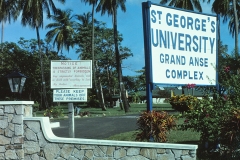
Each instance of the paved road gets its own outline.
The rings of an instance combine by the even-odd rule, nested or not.
[[[137,123],[137,115],[126,115],[128,116],[108,117],[87,118],[75,118],[75,138],[99,139],[102,139],[107,138],[113,135],[125,132],[136,130],[137,128],[136,121]],[[52,129],[54,134],[57,136],[62,137],[68,137],[68,119],[66,120],[61,120],[57,121],[60,122],[60,127]]]

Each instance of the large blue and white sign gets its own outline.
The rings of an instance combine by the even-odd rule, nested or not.
[[[150,48],[151,54],[152,83],[163,84],[184,84],[209,85],[216,85],[217,77],[216,70],[217,58],[217,54],[216,50],[217,46],[217,16],[206,15],[169,8],[157,5],[151,4],[149,12],[150,34],[150,38],[151,44]]]

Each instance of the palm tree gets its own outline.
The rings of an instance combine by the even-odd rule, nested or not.
[[[1,43],[3,43],[3,37],[4,27],[4,23],[8,21],[10,24],[11,20],[11,19],[16,20],[20,12],[19,11],[18,4],[17,6],[16,0],[0,0],[0,8],[1,6],[0,13],[0,20],[2,24],[2,29],[1,33],[2,31],[1,38]]]
[[[54,3],[53,0],[19,0],[18,2],[21,9],[21,22],[23,26],[27,26],[28,25],[33,28],[36,29],[37,38],[38,42],[39,52],[40,66],[41,70],[42,88],[43,98],[45,103],[45,107],[48,108],[48,104],[46,94],[46,87],[44,74],[43,65],[42,54],[40,38],[39,31],[40,26],[42,29],[43,25],[44,13],[46,13],[48,17],[52,14],[51,13],[52,10],[55,15],[57,12],[57,8],[56,8]],[[64,0],[58,0],[59,2],[63,3],[66,1]]]
[[[82,0],[83,2],[88,3],[91,5],[92,5],[92,15],[91,13],[92,19],[92,31],[91,42],[92,50],[91,48],[92,58],[92,63],[93,77],[95,85],[96,86],[97,86],[96,83],[95,76],[96,78],[95,71],[95,65],[94,50],[94,31],[95,31],[94,27],[95,29],[94,24],[94,11],[96,3],[97,5],[98,0]]]
[[[235,2],[237,1],[235,0],[233,0],[233,6],[234,16],[235,30],[235,53],[238,54],[239,54],[238,51],[239,47],[238,49],[238,37],[239,23],[238,15],[239,9],[237,12],[237,4],[238,6],[238,10],[239,8],[239,4]]]
[[[91,50],[91,46],[87,45],[86,44],[86,43],[89,44],[89,42],[91,39],[89,35],[92,33],[90,33],[91,21],[91,14],[90,12],[80,15],[76,15],[73,17],[75,17],[77,21],[75,21],[74,28],[76,31],[75,40],[74,38],[76,45],[77,43],[80,47],[80,49],[78,49],[81,53],[79,57],[81,59],[90,59],[89,52]]]
[[[60,49],[62,54],[62,51],[63,47],[69,51],[69,46],[73,47],[73,42],[74,28],[73,30],[74,23],[72,20],[73,16],[71,16],[71,14],[72,10],[67,9],[66,11],[58,10],[56,15],[51,15],[50,17],[54,22],[47,25],[46,28],[53,29],[49,31],[46,33],[47,41],[53,41],[53,48],[57,43],[57,49],[59,53]]]
[[[96,9],[97,12],[101,11],[101,13],[102,15],[106,13],[107,11],[108,15],[113,15],[113,20],[114,38],[115,50],[117,71],[118,73],[119,86],[120,90],[120,106],[122,101],[123,103],[123,104],[125,112],[128,112],[129,110],[129,105],[127,101],[125,88],[122,79],[122,73],[121,60],[118,45],[118,39],[117,20],[117,8],[120,7],[122,11],[126,12],[126,8],[125,4],[126,0],[100,0],[100,1]]]
[[[168,4],[168,6],[177,7],[175,8],[180,8],[188,10],[192,10],[192,11],[196,10],[200,12],[202,12],[202,8],[200,3],[199,0],[160,0],[160,4],[164,4],[162,5]]]
[[[97,65],[97,61],[94,60],[94,51],[91,50],[94,50],[95,50],[94,44],[94,41],[92,37],[94,35],[91,35],[91,43],[92,41],[91,47],[88,45],[84,45],[85,42],[89,43],[89,39],[90,30],[91,32],[92,34],[92,28],[91,30],[90,29],[93,26],[91,25],[94,24],[94,29],[95,27],[95,25],[98,24],[97,28],[98,26],[99,28],[99,22],[94,19],[93,18],[93,23],[92,22],[92,17],[90,12],[86,13],[88,14],[84,13],[83,15],[76,15],[77,20],[81,23],[77,23],[77,24],[76,28],[79,33],[78,35],[80,39],[82,51],[81,55],[81,59],[89,59],[91,58],[89,55],[89,51],[90,49],[92,54],[93,63],[92,61],[92,66],[93,78],[95,87],[93,87],[96,92],[97,97],[100,103],[100,105],[103,111],[106,111],[106,107],[105,105],[102,87],[101,82],[101,77],[97,75],[98,69],[97,71],[98,66]],[[82,38],[83,37],[85,38]]]
[[[97,4],[98,0],[82,0],[83,2],[88,3],[90,4],[88,5],[92,5],[92,28],[91,45],[92,61],[92,67],[93,77],[95,88],[97,88],[96,91],[98,93],[96,93],[100,102],[102,110],[106,110],[104,99],[103,92],[102,94],[102,89],[101,80],[99,76],[97,79],[96,72],[98,67],[97,66],[97,62],[95,62],[94,46],[95,28],[94,24],[95,20],[94,19],[95,7]],[[99,83],[96,82],[98,81]],[[100,93],[99,91],[100,89]]]
[[[92,37],[91,41],[92,45],[91,43],[92,47],[92,50],[91,48],[92,56],[93,68],[94,70],[94,29],[95,31],[94,27],[95,29],[94,24],[94,14],[95,10],[94,10],[96,5],[98,1],[99,0],[82,0],[83,2],[88,3],[90,4],[88,5],[92,5],[92,15],[91,13],[92,19]],[[94,74],[93,76],[95,76]]]
[[[238,17],[240,16],[240,1],[238,0],[215,0],[212,5],[212,11],[216,13],[221,15],[223,18],[223,22],[227,22],[228,19],[229,21],[229,30],[233,37],[234,34],[235,36],[235,56],[238,56],[238,31],[240,26],[239,25],[239,21]]]
[[[1,32],[1,44],[3,43],[4,33],[4,22],[5,24],[8,20],[9,24],[13,18],[14,22],[17,18],[20,12],[19,11],[18,5],[17,4],[15,0],[0,0],[0,21],[2,25]],[[4,63],[4,58],[2,58],[1,60],[1,64],[3,67]],[[3,46],[1,49],[1,52],[3,52]]]

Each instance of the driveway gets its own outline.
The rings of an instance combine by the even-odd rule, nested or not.
[[[127,116],[107,117],[87,118],[88,117],[82,118],[75,118],[75,138],[97,139],[102,139],[107,138],[113,135],[125,132],[136,130],[137,128],[136,122],[137,122],[138,115],[125,115]],[[68,119],[64,119],[66,120],[58,120],[59,123],[60,121],[60,127],[56,128],[52,128],[53,132],[56,136],[63,137],[69,137],[68,124]]]

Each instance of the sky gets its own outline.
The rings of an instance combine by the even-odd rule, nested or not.
[[[143,35],[142,12],[142,2],[146,2],[146,0],[126,0],[126,12],[122,12],[121,10],[118,10],[118,31],[123,35],[123,39],[122,46],[127,47],[132,51],[134,57],[130,57],[126,60],[124,60],[122,65],[123,69],[123,75],[125,76],[129,75],[130,77],[138,74],[134,71],[141,70],[145,66],[144,55],[144,40]],[[36,39],[36,31],[29,27],[23,27],[19,19],[15,22],[11,22],[11,24],[5,24],[4,33],[4,41],[13,42],[18,42],[21,36],[27,40],[32,39]],[[81,14],[91,12],[91,7],[87,4],[81,2],[81,0],[67,0],[64,5],[56,3],[56,6],[62,9],[71,9],[73,10],[72,14]],[[234,39],[229,33],[228,26],[227,24],[223,24],[220,29],[221,35],[221,39],[225,45],[228,45],[228,52],[231,53],[234,48]],[[95,13],[95,19],[106,23],[108,28],[112,28],[112,18],[107,15],[100,16],[102,15],[99,13]],[[79,60],[74,48],[68,52],[63,50],[63,54],[73,60]],[[203,13],[212,14],[211,9],[211,4],[202,3]],[[40,30],[40,36],[43,40],[48,30],[44,28]],[[44,19],[44,26],[51,22],[50,20]],[[159,3],[160,0],[152,0],[151,3]]]

